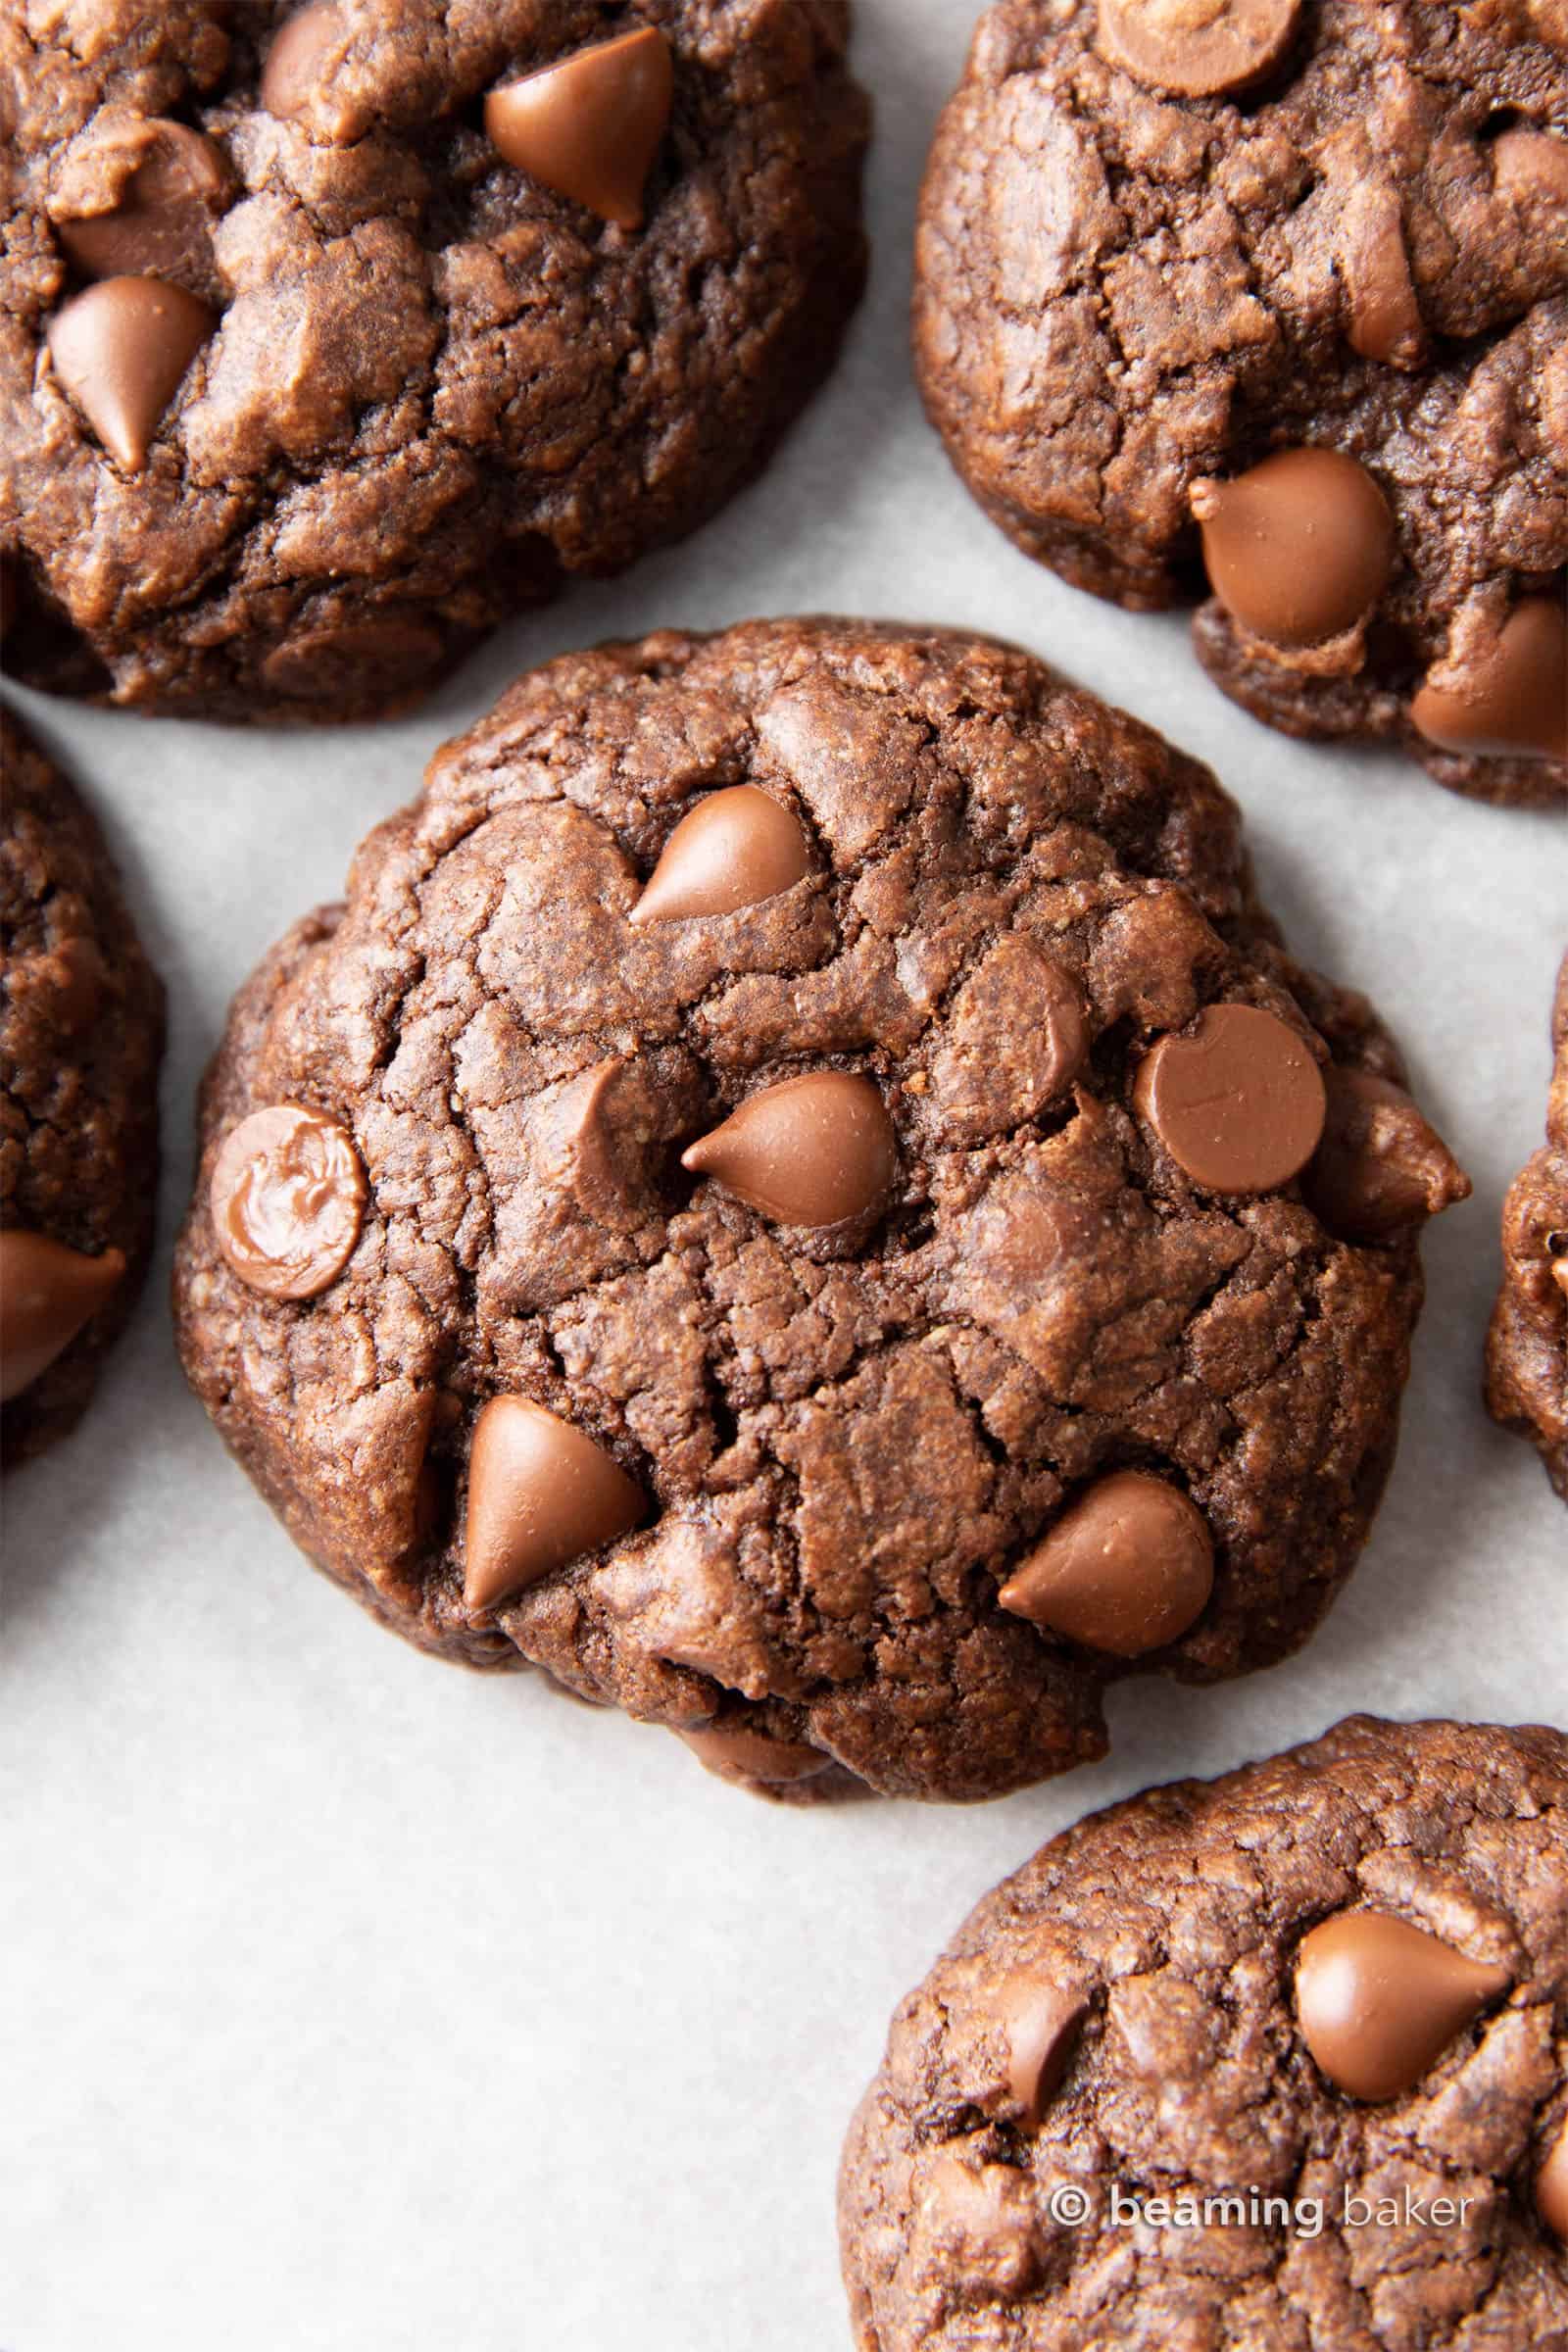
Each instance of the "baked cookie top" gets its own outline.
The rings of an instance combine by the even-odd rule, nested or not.
[[[1366,1004],[1293,963],[1254,898],[1236,808],[1195,761],[1017,651],[962,635],[820,620],[755,623],[708,640],[670,633],[552,662],[430,763],[422,798],[365,842],[342,906],[306,918],[241,992],[203,1098],[199,1183],[177,1256],[183,1361],[219,1426],[309,1552],[410,1638],[479,1664],[536,1663],[579,1692],[678,1730],[745,1780],[824,1794],[837,1765],[889,1792],[981,1798],[1102,1752],[1103,1685],[1132,1670],[1218,1679],[1280,1657],[1310,1631],[1352,1564],[1388,1470],[1419,1291],[1418,1226],[1469,1186],[1400,1086],[1397,1054]]]
[[[1566,955],[1558,973],[1551,1026],[1554,1063],[1547,1103],[1545,1143],[1525,1165],[1507,1194],[1502,1216],[1503,1275],[1487,1342],[1486,1398],[1493,1416],[1536,1444],[1556,1492],[1568,1502],[1568,958]]]
[[[90,1395],[99,1359],[128,1317],[153,1242],[157,1183],[157,1081],[163,1035],[163,991],[144,956],[97,824],[69,783],[9,711],[0,709],[0,1389],[6,1467],[34,1453],[74,1425]]]
[[[885,2061],[850,2131],[839,2186],[843,2254],[859,2352],[1046,2352],[1063,2346],[1248,2345],[1285,2352],[1558,2352],[1568,2335],[1568,1740],[1555,1730],[1386,1723],[1358,1716],[1316,1742],[1219,1779],[1159,1788],[1084,1820],[985,1897],[893,2024]]]
[[[17,99],[0,180],[0,533],[23,608],[7,659],[30,683],[197,715],[375,715],[422,691],[484,629],[578,573],[607,574],[700,522],[751,476],[830,366],[864,274],[858,185],[869,112],[846,69],[848,0],[505,0],[455,10],[440,0],[318,0],[302,9],[203,0],[80,0],[69,11],[5,11],[0,58]]]
[[[1568,800],[1568,13],[1561,0],[998,0],[979,23],[964,77],[939,124],[920,202],[914,325],[917,366],[928,409],[972,492],[1020,546],[1078,585],[1141,610],[1198,598],[1197,649],[1221,686],[1290,733],[1400,742],[1444,784],[1502,802]]]

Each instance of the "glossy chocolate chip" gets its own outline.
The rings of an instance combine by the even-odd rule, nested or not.
[[[1244,89],[1274,69],[1290,47],[1300,14],[1300,0],[1099,0],[1097,46],[1102,57],[1147,86],[1175,95],[1200,98]]]
[[[1008,2049],[1007,2087],[1027,2129],[1037,2129],[1046,2109],[1065,2079],[1089,2006],[1079,1992],[1048,1979],[1022,1973],[1005,1981],[997,1994],[996,2010]]]
[[[493,1398],[478,1415],[470,1446],[464,1598],[470,1611],[486,1610],[635,1527],[648,1507],[642,1490],[594,1439],[543,1406],[516,1395]]]
[[[1353,1242],[1378,1243],[1420,1223],[1471,1195],[1471,1183],[1405,1090],[1370,1072],[1335,1066],[1326,1075],[1327,1112],[1322,1141],[1302,1179],[1308,1204],[1332,1234]]]
[[[1565,2123],[1536,2179],[1535,2193],[1537,2208],[1544,2223],[1559,2239],[1568,2245],[1568,2124]]]
[[[875,1085],[861,1076],[831,1070],[808,1073],[780,1083],[747,1100],[728,1119],[682,1153],[682,1166],[710,1178],[749,1205],[783,1223],[822,1228],[864,1214],[887,1200],[897,1172],[897,1149],[892,1123]]]
[[[270,45],[260,84],[260,107],[279,120],[306,118],[320,124],[332,138],[348,137],[353,126],[347,116],[335,108],[331,88],[333,65],[347,43],[350,28],[343,11],[334,0],[313,0],[284,21]]]
[[[227,1134],[215,1162],[208,1194],[218,1246],[232,1270],[253,1289],[274,1298],[301,1300],[316,1297],[336,1280],[359,1238],[368,1193],[364,1168],[350,1135],[330,1117],[301,1105],[281,1104],[252,1113]]]
[[[1362,356],[1406,368],[1420,365],[1428,346],[1411,271],[1398,192],[1390,184],[1356,183],[1343,200],[1333,255],[1348,300],[1348,341]]]
[[[0,1231],[0,1400],[8,1401],[31,1385],[109,1299],[123,1279],[127,1260],[118,1248],[90,1256],[20,1226]]]
[[[1073,1501],[1000,1590],[1002,1607],[1071,1640],[1121,1657],[1142,1656],[1181,1637],[1200,1617],[1213,1588],[1213,1546],[1207,1524],[1188,1495],[1168,1482],[1141,1471],[1122,1471],[1105,1476]]]
[[[657,27],[644,27],[588,48],[490,93],[485,102],[485,128],[502,157],[540,182],[628,230],[643,224],[645,183],[668,124],[673,85],[672,58],[666,38]]]
[[[1140,1065],[1134,1087],[1135,1106],[1171,1155],[1197,1184],[1223,1194],[1257,1194],[1286,1184],[1306,1164],[1319,1145],[1326,1118],[1326,1090],[1318,1066],[1301,1035],[1274,1014],[1246,1004],[1222,1004],[1206,1007],[1193,1028],[1159,1039]]]
[[[707,1769],[725,1781],[788,1785],[820,1776],[830,1768],[834,1759],[806,1743],[778,1740],[740,1725],[685,1729],[677,1734]]]
[[[162,416],[198,350],[214,331],[215,314],[183,288],[151,276],[118,276],[92,286],[66,304],[50,321],[47,341],[56,375],[112,457],[128,472],[141,468]]]
[[[59,240],[79,272],[97,280],[126,275],[205,282],[212,270],[211,227],[231,194],[231,181],[223,157],[212,140],[172,120],[151,119],[138,127],[139,159],[123,183],[118,203],[110,211],[56,221]]]
[[[1351,2096],[1366,2101],[1388,2100],[1413,2088],[1448,2045],[1510,1984],[1509,1971],[1495,1965],[1472,1961],[1445,1941],[1391,1915],[1373,1910],[1343,1913],[1314,1928],[1300,1944],[1296,1971],[1297,2011],[1303,2040],[1324,2076]]]
[[[708,795],[674,829],[629,920],[635,925],[724,915],[774,897],[805,878],[809,864],[807,843],[797,819],[780,802],[750,786],[736,786]]]
[[[1345,634],[1366,618],[1382,594],[1392,567],[1395,544],[1394,519],[1380,487],[1355,460],[1325,448],[1282,450],[1231,481],[1200,480],[1192,487],[1191,506],[1200,527],[1205,567],[1214,593],[1243,631],[1268,645],[1291,650],[1320,645]]]
[[[1568,760],[1568,617],[1560,596],[1521,599],[1498,631],[1471,650],[1463,670],[1431,672],[1411,705],[1410,718],[1422,735],[1439,747],[1463,755]]]

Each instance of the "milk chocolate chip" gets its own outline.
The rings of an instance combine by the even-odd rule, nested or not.
[[[781,894],[802,879],[809,869],[807,843],[795,816],[772,797],[749,786],[735,786],[708,795],[674,829],[629,920],[635,925],[726,914]]]
[[[744,1102],[728,1119],[682,1153],[682,1166],[710,1177],[750,1205],[783,1223],[821,1227],[861,1215],[887,1200],[898,1168],[893,1126],[876,1087],[864,1077],[829,1070],[807,1073],[776,1085]]]
[[[1311,1207],[1331,1232],[1348,1241],[1376,1243],[1422,1221],[1470,1196],[1472,1185],[1405,1090],[1369,1071],[1333,1066],[1326,1075],[1327,1114],[1321,1145],[1303,1176],[1303,1191]]]
[[[1045,2109],[1064,2081],[1089,2005],[1079,1992],[1041,1977],[1023,1974],[1005,1980],[997,1996],[996,2009],[1008,2048],[1007,2086],[1027,2129],[1037,2129]]]
[[[1363,1911],[1339,1914],[1312,1930],[1299,1946],[1296,1972],[1297,2011],[1304,2041],[1322,2073],[1350,2096],[1370,2102],[1394,2098],[1415,2086],[1446,2046],[1509,1986],[1509,1971],[1491,1964],[1474,1962],[1439,1938],[1389,1914]]]
[[[485,102],[485,128],[505,159],[546,185],[627,230],[642,226],[644,186],[668,123],[673,86],[672,57],[664,34],[656,27],[645,27],[592,46],[490,93]]]
[[[173,121],[151,119],[138,125],[133,135],[139,155],[112,210],[57,220],[58,238],[77,270],[89,278],[106,279],[124,274],[205,282],[212,271],[211,234],[214,219],[222,211],[230,192],[230,179],[223,156],[212,140]]]
[[[1568,2245],[1568,2124],[1564,2124],[1537,2178],[1535,2189],[1537,2208],[1544,2224],[1560,2239]]]
[[[349,27],[342,9],[332,0],[314,0],[286,20],[270,43],[260,84],[260,107],[281,121],[304,117],[321,124],[333,140],[351,137],[356,123],[348,109],[335,104],[332,90],[333,69],[348,41]]]
[[[1353,629],[1374,608],[1389,578],[1396,544],[1393,517],[1380,487],[1356,461],[1330,449],[1302,448],[1280,451],[1231,481],[1200,480],[1191,489],[1191,509],[1200,522],[1207,576],[1216,595],[1242,630],[1264,644],[1288,650],[1321,645]]]
[[[1141,1656],[1177,1639],[1195,1623],[1208,1600],[1213,1579],[1213,1543],[1202,1515],[1180,1489],[1145,1472],[1124,1471],[1107,1475],[1074,1500],[998,1592],[1001,1606],[1069,1639],[1123,1658]]]
[[[50,321],[47,340],[56,374],[112,457],[127,471],[140,470],[161,418],[195,355],[214,330],[215,314],[183,288],[151,276],[125,275],[96,283],[66,304]]]
[[[1194,1182],[1218,1193],[1256,1194],[1284,1185],[1303,1167],[1318,1147],[1326,1119],[1326,1091],[1316,1062],[1300,1034],[1271,1012],[1242,1004],[1222,1004],[1206,1007],[1192,1029],[1160,1038],[1140,1065],[1134,1089],[1135,1107]]]
[[[554,1413],[521,1396],[493,1397],[477,1417],[470,1448],[464,1600],[471,1611],[485,1610],[635,1527],[648,1507],[642,1490],[593,1439]]]
[[[1491,145],[1491,158],[1494,183],[1499,191],[1516,203],[1538,202],[1553,206],[1568,205],[1568,140],[1522,125],[1504,130]]]
[[[93,1314],[105,1304],[124,1276],[126,1260],[120,1249],[110,1249],[93,1257],[38,1234],[14,1226],[0,1232],[0,1400],[9,1401],[29,1386],[60,1355]]]
[[[1203,97],[1244,89],[1272,70],[1289,49],[1300,13],[1300,0],[1100,0],[1097,44],[1102,57],[1150,87],[1179,96]]]
[[[787,1785],[819,1776],[830,1768],[834,1759],[806,1743],[782,1741],[738,1725],[682,1730],[678,1735],[707,1769],[725,1781]]]
[[[1522,598],[1501,628],[1471,653],[1466,668],[1454,671],[1442,664],[1430,674],[1411,705],[1410,717],[1422,735],[1441,748],[1467,755],[1568,760],[1568,619],[1560,597]]]
[[[252,1288],[271,1298],[300,1300],[316,1297],[333,1282],[353,1252],[361,1228],[368,1191],[364,1169],[352,1140],[342,1127],[319,1111],[286,1103],[252,1112],[227,1135],[215,1161],[208,1198],[219,1247],[229,1266]]]

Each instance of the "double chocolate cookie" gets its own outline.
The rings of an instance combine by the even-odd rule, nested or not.
[[[1401,1087],[1398,1055],[1365,1003],[1294,964],[1254,897],[1236,809],[1202,767],[1018,652],[969,637],[827,620],[750,624],[707,641],[671,633],[561,661],[524,679],[429,767],[423,797],[363,845],[344,905],[306,917],[241,993],[202,1099],[200,1181],[176,1258],[178,1335],[188,1374],[225,1438],[312,1557],[409,1639],[480,1666],[539,1665],[577,1691],[681,1733],[705,1762],[755,1787],[817,1797],[852,1774],[885,1791],[964,1799],[996,1794],[1102,1752],[1104,1686],[1134,1670],[1214,1680],[1279,1659],[1308,1634],[1352,1565],[1389,1467],[1419,1293],[1418,1228],[1469,1187]]]
[[[1502,1223],[1503,1277],[1487,1339],[1486,1400],[1493,1417],[1534,1442],[1557,1493],[1568,1502],[1568,958],[1559,969],[1552,1022],[1554,1065],[1547,1104],[1546,1143],[1522,1169],[1505,1199]]]
[[[1568,1746],[1561,1733],[1351,1718],[1317,1742],[1219,1779],[1157,1788],[1083,1821],[987,1896],[894,2021],[885,2061],[849,2133],[839,2188],[843,2257],[859,2352],[1041,2352],[1233,2346],[1270,2352],[1560,2352],[1568,2337]]]
[[[1020,547],[1075,584],[1138,610],[1194,600],[1197,652],[1215,682],[1256,715],[1294,735],[1398,742],[1446,786],[1501,803],[1568,804],[1568,9],[1562,0],[999,0],[980,22],[963,82],[941,119],[921,197],[914,317],[916,363],[928,410],[972,493]]]
[[[69,784],[8,711],[0,711],[0,1430],[6,1468],[40,1450],[74,1423],[90,1396],[100,1359],[128,1318],[153,1243],[157,1179],[157,1082],[163,1036],[163,992],[142,952],[97,825]]]
[[[864,276],[858,186],[869,110],[847,71],[848,0],[502,0],[456,10],[440,0],[316,0],[300,10],[210,0],[81,0],[68,12],[4,11],[0,59],[14,113],[0,169],[0,547],[19,612],[7,663],[30,684],[152,710],[242,716],[371,716],[418,695],[499,617],[552,596],[571,573],[608,574],[702,522],[750,478],[830,368]]]

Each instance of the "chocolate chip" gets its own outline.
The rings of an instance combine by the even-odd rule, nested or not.
[[[1273,1013],[1237,1003],[1205,1007],[1193,1029],[1160,1038],[1140,1065],[1134,1087],[1135,1106],[1179,1165],[1196,1183],[1218,1193],[1256,1194],[1287,1184],[1310,1159],[1321,1139],[1326,1117],[1326,1090],[1316,1062],[1301,1035]]]
[[[750,786],[736,786],[708,795],[672,831],[647,886],[628,919],[635,925],[727,914],[774,897],[805,878],[809,864],[807,843],[797,819],[777,800]]]
[[[1272,70],[1289,50],[1300,13],[1300,0],[1100,0],[1096,46],[1104,59],[1152,88],[1190,98],[1245,89]]]
[[[1417,367],[1426,354],[1426,336],[1409,265],[1400,202],[1394,187],[1358,182],[1343,199],[1335,243],[1335,261],[1349,301],[1348,338],[1353,350],[1376,361],[1407,368]]]
[[[1078,1642],[1123,1657],[1141,1656],[1181,1637],[1202,1613],[1213,1585],[1213,1545],[1205,1520],[1182,1490],[1145,1472],[1123,1471],[1105,1476],[1073,1501],[999,1591],[1001,1606]]]
[[[151,276],[126,275],[107,279],[72,299],[50,319],[47,340],[56,374],[113,458],[129,472],[141,468],[157,425],[197,351],[214,331],[215,315],[185,289]]]
[[[212,225],[232,192],[230,177],[222,154],[212,140],[172,120],[150,119],[136,127],[140,155],[112,210],[56,221],[59,240],[78,271],[96,280],[127,275],[206,283],[212,274]]]
[[[271,1298],[301,1300],[317,1297],[334,1281],[352,1253],[360,1233],[368,1193],[364,1169],[352,1140],[341,1126],[318,1110],[284,1103],[253,1112],[228,1133],[216,1158],[208,1194],[219,1248],[227,1263],[250,1287]]]
[[[9,1401],[32,1384],[112,1296],[124,1276],[127,1260],[118,1248],[90,1256],[15,1225],[0,1232],[0,1400]]]
[[[673,88],[672,59],[666,38],[657,27],[644,27],[588,48],[490,93],[485,102],[485,128],[502,157],[539,181],[627,230],[642,226],[644,185],[667,127]]]
[[[1469,650],[1463,666],[1443,665],[1431,672],[1410,707],[1411,721],[1430,742],[1458,754],[1568,760],[1568,621],[1559,599],[1542,596],[1521,599],[1500,629]]]
[[[1507,1969],[1471,1960],[1441,1939],[1385,1912],[1344,1912],[1313,1929],[1300,1944],[1296,1971],[1297,2010],[1302,2035],[1317,2066],[1339,2088],[1363,2101],[1385,2101],[1414,2087],[1445,2049],[1511,1982]]]
[[[1494,141],[1490,151],[1494,183],[1498,190],[1515,203],[1539,202],[1554,206],[1568,205],[1568,140],[1522,125],[1508,128]]]
[[[782,1223],[821,1227],[862,1215],[887,1200],[898,1169],[893,1126],[875,1085],[861,1076],[832,1070],[808,1073],[776,1085],[749,1099],[724,1122],[682,1153],[683,1167],[707,1175],[745,1202]]]
[[[1048,1979],[1024,1973],[1007,1979],[998,1991],[995,2008],[1008,2048],[1007,2086],[1027,2129],[1037,2129],[1045,2109],[1065,2078],[1089,2005],[1078,1991]]]
[[[1568,2123],[1565,2123],[1536,2179],[1535,2195],[1537,2208],[1544,2223],[1560,2239],[1568,2245]]]
[[[596,1440],[527,1397],[508,1395],[493,1398],[478,1415],[470,1446],[464,1601],[472,1612],[487,1609],[633,1528],[646,1515],[646,1497]]]
[[[787,1785],[817,1777],[829,1770],[834,1760],[808,1744],[776,1740],[738,1725],[685,1729],[677,1734],[707,1769],[727,1782]]]
[[[1267,645],[1296,650],[1341,637],[1367,617],[1388,582],[1395,547],[1394,520],[1382,491],[1357,461],[1328,449],[1300,448],[1279,451],[1232,481],[1199,480],[1191,491],[1191,507],[1200,523],[1208,581],[1228,612],[1245,631]]]
[[[333,97],[333,71],[348,43],[350,28],[342,8],[333,0],[313,0],[285,21],[269,48],[259,89],[260,107],[279,120],[304,119],[324,128],[327,136],[337,141],[353,136],[358,118]]]
[[[1322,1141],[1302,1179],[1308,1205],[1332,1233],[1353,1242],[1381,1242],[1469,1197],[1473,1187],[1405,1090],[1368,1071],[1332,1066],[1326,1075],[1327,1112]]]

